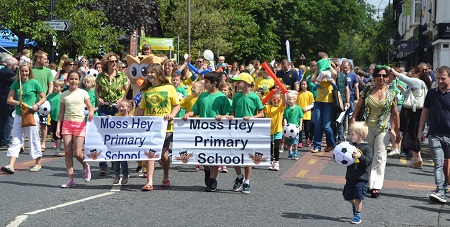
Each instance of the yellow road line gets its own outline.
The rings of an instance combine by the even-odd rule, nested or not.
[[[415,187],[426,188],[430,188],[434,189],[435,187],[434,186],[430,186],[418,185],[408,185],[411,187]]]
[[[310,160],[309,160],[307,164],[309,165],[313,165],[319,160],[315,159],[312,159]]]
[[[406,165],[407,164],[407,160],[406,157],[400,157],[399,161],[400,161],[401,164],[405,164]]]
[[[308,172],[308,170],[303,170],[299,171],[299,173],[295,176],[298,177],[304,177]]]

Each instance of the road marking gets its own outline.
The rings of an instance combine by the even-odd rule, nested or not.
[[[312,159],[310,160],[309,160],[307,164],[310,165],[314,165],[317,161],[317,159]]]
[[[114,192],[107,192],[101,194],[81,199],[61,204],[47,208],[25,213],[25,214],[17,216],[14,221],[13,221],[6,226],[8,227],[16,227],[26,220],[29,215],[34,215],[47,211],[68,206],[79,203],[98,198],[114,194]]]
[[[400,160],[399,160],[401,164],[405,164],[406,166],[407,162],[406,157],[400,157]]]
[[[431,186],[419,185],[410,185],[408,186],[415,187],[426,188],[430,188],[434,189],[436,187]]]
[[[301,170],[301,172],[300,170],[296,176],[297,177],[304,177],[308,172],[308,170]]]

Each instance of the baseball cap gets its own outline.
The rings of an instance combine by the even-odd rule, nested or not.
[[[236,81],[243,81],[251,85],[252,83],[253,85],[254,80],[252,76],[248,73],[242,73],[235,77],[232,77],[231,80]]]

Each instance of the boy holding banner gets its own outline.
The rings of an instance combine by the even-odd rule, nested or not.
[[[215,118],[219,121],[222,117],[222,115],[227,115],[231,112],[231,108],[230,103],[226,95],[219,91],[219,85],[221,81],[221,74],[217,72],[210,72],[204,75],[206,92],[201,93],[198,98],[191,110],[181,118],[186,121],[190,117],[198,115],[202,118]],[[218,166],[205,166],[204,170],[205,172],[205,176],[206,192],[212,192],[216,191],[217,185]]]
[[[228,118],[231,120],[235,117],[239,118],[243,118],[244,120],[248,120],[251,118],[264,118],[264,107],[258,95],[252,91],[253,87],[254,79],[250,74],[246,73],[241,73],[236,77],[230,79],[236,82],[236,89],[238,92],[234,95],[231,110],[232,110],[231,114]],[[242,193],[250,193],[250,183],[249,183],[252,167],[250,166],[245,166],[245,180],[243,175],[239,166],[234,166],[237,176],[233,186],[233,190],[237,192],[242,188]]]

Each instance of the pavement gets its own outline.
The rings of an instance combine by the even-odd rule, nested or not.
[[[27,150],[21,155],[16,166],[16,173],[12,175],[0,174],[0,226],[164,226],[350,226],[352,215],[351,205],[343,200],[342,193],[346,168],[337,165],[332,158],[332,153],[310,153],[306,147],[300,151],[300,160],[288,160],[286,151],[280,154],[280,171],[271,171],[266,168],[255,168],[252,173],[251,186],[251,194],[245,194],[232,191],[233,180],[236,176],[231,166],[228,173],[220,173],[218,179],[218,192],[204,192],[203,171],[196,171],[194,166],[170,166],[171,187],[161,188],[162,170],[158,164],[154,176],[154,191],[144,193],[140,190],[146,181],[133,171],[138,165],[134,162],[129,162],[131,176],[128,184],[123,186],[112,185],[113,173],[103,176],[98,176],[99,166],[92,162],[92,180],[86,184],[82,179],[82,166],[76,162],[75,167],[76,187],[65,189],[59,188],[67,179],[64,157],[54,157],[50,141],[48,141],[41,171],[34,173],[28,171],[34,163],[29,156]],[[406,158],[388,158],[384,185],[379,198],[366,198],[363,203],[362,218],[362,226],[450,226],[450,205],[432,203],[427,195],[434,191],[433,166],[426,143],[423,147],[424,166],[420,169],[406,168]],[[4,148],[0,148],[0,166],[9,164]]]

